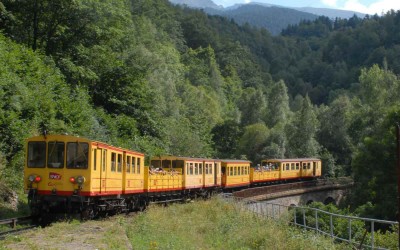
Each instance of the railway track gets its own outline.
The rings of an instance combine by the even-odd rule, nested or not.
[[[13,235],[35,228],[39,226],[37,225],[32,224],[32,217],[30,216],[26,216],[24,217],[19,217],[6,219],[0,220],[0,225],[7,225],[11,228],[9,230],[1,231],[0,232],[0,240],[5,238],[5,237],[9,235]]]

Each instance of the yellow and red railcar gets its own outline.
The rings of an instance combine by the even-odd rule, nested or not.
[[[215,190],[220,187],[221,179],[221,164],[219,160],[203,158],[183,157],[166,155],[168,156],[160,156],[151,158],[150,160],[148,190],[150,199],[155,199],[161,195],[163,195],[167,197],[173,195],[183,198],[188,197],[186,198],[194,197],[198,195],[207,196]],[[160,194],[160,192],[170,192],[166,194]]]
[[[43,135],[27,139],[24,185],[29,194],[28,198],[34,214],[46,213],[51,210],[60,211],[78,211],[92,215],[101,211],[126,209],[127,204],[132,206],[140,199],[134,199],[131,194],[144,194],[144,154],[134,151],[120,148],[96,141],[80,137],[64,135]]]
[[[317,178],[321,176],[321,160],[316,158],[294,158],[292,159],[274,159],[264,160],[261,162],[261,166],[258,167],[251,172],[253,173],[252,180],[254,182],[263,182],[280,181],[299,180]]]
[[[222,166],[222,180],[221,184],[222,188],[229,189],[241,188],[246,187],[250,185],[250,161],[244,160],[234,160],[227,159],[221,160]]]

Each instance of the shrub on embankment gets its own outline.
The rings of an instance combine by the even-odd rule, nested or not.
[[[345,249],[346,245],[335,245],[330,240],[310,232],[304,231],[288,226],[285,221],[275,221],[259,218],[250,213],[239,210],[234,206],[217,198],[205,201],[199,201],[187,204],[174,204],[167,207],[157,206],[152,206],[144,212],[128,217],[122,216],[114,217],[100,221],[92,221],[81,223],[75,221],[71,223],[65,222],[57,223],[50,227],[29,232],[18,236],[10,237],[3,242],[3,246],[12,249],[24,249],[28,248],[41,249],[45,248],[60,249],[74,248],[101,249],[235,249]]]

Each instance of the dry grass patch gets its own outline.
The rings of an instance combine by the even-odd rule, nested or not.
[[[22,234],[17,236],[10,236],[3,241],[0,249],[93,249],[132,249],[126,236],[124,227],[119,222],[118,216],[113,218],[101,221],[90,221],[81,223],[78,221],[56,223],[51,226],[44,228],[39,228]]]

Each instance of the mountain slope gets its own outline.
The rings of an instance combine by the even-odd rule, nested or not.
[[[204,8],[223,9],[223,7],[221,6],[216,5],[212,0],[170,0],[171,3],[181,5],[187,5],[188,7],[195,8],[200,8],[200,9]]]
[[[271,34],[276,35],[278,34],[289,25],[297,24],[303,20],[315,20],[318,16],[312,14],[291,9],[273,6],[271,7],[267,7],[254,4],[248,4],[246,5],[242,5],[237,8],[224,11],[206,8],[205,11],[209,14],[215,15],[219,15],[234,19],[238,24],[248,23],[256,27],[265,28],[271,32]]]
[[[365,14],[353,11],[341,10],[325,8],[324,8],[323,8],[301,7],[303,8],[294,8],[294,9],[305,12],[321,16],[325,16],[330,18],[333,19],[337,18],[348,19],[354,16],[355,15],[361,18],[365,17]]]
[[[286,7],[264,3],[253,2],[246,4],[238,4],[225,8],[217,5],[210,0],[170,0],[171,3],[189,6],[187,7],[202,9],[207,13],[211,15],[218,15],[234,19],[239,24],[249,23],[251,25],[261,28],[265,28],[270,31],[272,35],[277,35],[284,29],[291,25],[297,24],[304,20],[314,20],[319,16],[326,16],[331,19],[340,18],[350,18],[356,15],[361,18],[362,18],[366,15],[358,12],[323,8],[314,8],[308,7],[296,8]]]

